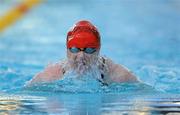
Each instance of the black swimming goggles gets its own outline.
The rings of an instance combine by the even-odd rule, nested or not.
[[[71,51],[69,52],[73,53],[77,53],[81,51],[82,51],[88,54],[92,54],[92,53],[96,52],[96,48],[80,48],[72,47],[68,49]]]

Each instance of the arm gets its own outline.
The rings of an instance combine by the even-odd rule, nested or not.
[[[62,66],[58,63],[52,65],[48,65],[42,72],[40,72],[34,76],[32,80],[29,81],[27,85],[31,85],[35,83],[46,82],[51,82],[62,78],[63,76],[63,70]]]
[[[111,82],[138,82],[138,80],[136,76],[132,74],[129,70],[121,65],[113,63],[113,61],[109,59],[106,60],[109,70],[109,78]]]

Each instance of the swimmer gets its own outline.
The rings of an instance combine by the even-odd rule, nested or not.
[[[91,72],[91,73],[95,73],[97,74],[93,75],[98,81],[104,85],[107,85],[114,82],[138,82],[138,80],[134,74],[132,73],[126,68],[121,65],[114,63],[111,59],[99,55],[101,46],[101,38],[99,33],[97,29],[93,24],[88,21],[84,20],[77,22],[70,30],[67,34],[66,42],[67,52],[67,59],[57,63],[49,65],[44,70],[33,77],[33,79],[28,82],[28,86],[36,83],[45,82],[50,82],[63,79],[66,73],[74,71],[73,72],[79,77]]]

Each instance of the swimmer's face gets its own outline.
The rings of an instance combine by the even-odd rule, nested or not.
[[[76,71],[81,74],[82,73],[83,73],[91,68],[91,65],[94,65],[96,62],[98,58],[99,53],[99,49],[94,49],[96,50],[82,48],[76,49],[69,49],[71,48],[67,49],[67,54],[68,60],[70,64],[71,67]]]

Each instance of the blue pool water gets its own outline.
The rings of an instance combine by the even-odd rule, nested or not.
[[[56,0],[49,0],[34,8],[20,20],[0,34],[0,114],[60,114],[67,115],[71,114],[76,115],[93,114],[91,115],[108,114],[121,114],[128,115],[151,114],[180,114],[180,26],[180,3],[178,0],[166,1],[160,0],[156,1],[126,0],[115,0],[111,1],[99,0],[80,0],[76,1]],[[131,83],[113,84],[107,87],[102,87],[95,81],[91,81],[85,82],[67,79],[49,84],[43,84],[32,87],[24,87],[27,81],[31,79],[36,73],[42,70],[49,63],[54,63],[66,58],[65,40],[67,31],[74,23],[81,19],[87,19],[93,22],[99,29],[102,39],[101,55],[109,57],[116,62],[125,66],[134,72],[143,83]],[[0,1],[0,15],[3,15],[7,10],[13,6],[15,2],[7,1]]]

